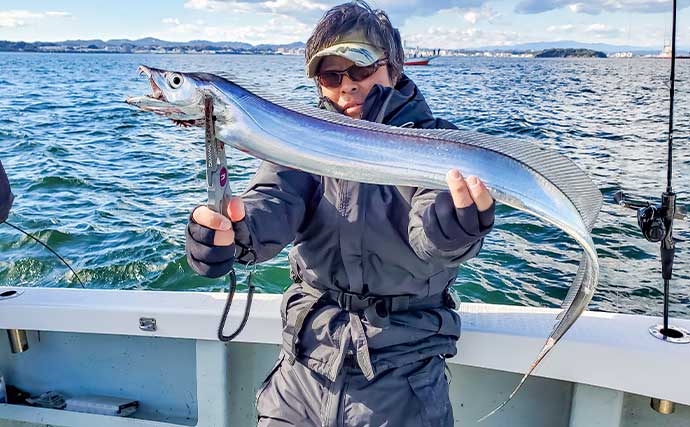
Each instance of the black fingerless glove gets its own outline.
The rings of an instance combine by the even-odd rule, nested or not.
[[[205,277],[214,278],[220,277],[231,271],[234,264],[236,244],[234,243],[229,246],[215,246],[213,243],[216,230],[205,227],[195,222],[190,214],[186,230],[186,242],[185,246],[188,263],[195,272]]]
[[[464,208],[455,208],[451,194],[447,191],[442,191],[437,194],[435,201],[427,207],[422,218],[424,231],[431,242],[440,250],[449,251],[457,250],[471,245],[486,235],[493,227],[495,215],[495,202],[486,210],[482,212],[478,211],[476,203]]]

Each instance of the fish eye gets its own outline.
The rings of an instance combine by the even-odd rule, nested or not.
[[[184,79],[180,74],[175,73],[168,76],[168,82],[170,86],[174,89],[176,89],[182,86]]]

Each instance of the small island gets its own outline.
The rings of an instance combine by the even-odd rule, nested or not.
[[[534,57],[537,58],[607,58],[607,55],[603,52],[587,49],[559,48],[551,48],[553,49],[548,49],[535,53]]]

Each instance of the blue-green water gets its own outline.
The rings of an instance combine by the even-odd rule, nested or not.
[[[203,135],[200,129],[180,129],[165,119],[133,109],[122,101],[128,96],[149,93],[147,82],[136,75],[138,64],[190,71],[228,72],[262,83],[268,90],[297,103],[315,103],[313,83],[303,77],[303,58],[271,56],[40,54],[0,53],[0,157],[9,173],[16,199],[9,221],[37,235],[69,259],[89,288],[188,290],[218,290],[225,286],[224,281],[199,278],[187,265],[184,254],[184,229],[190,210],[205,199]],[[669,61],[659,60],[558,60],[463,58],[440,58],[427,67],[410,67],[405,71],[418,83],[436,115],[452,121],[461,128],[528,139],[566,154],[589,173],[602,190],[607,202],[619,187],[636,194],[660,195],[665,175]],[[568,289],[581,254],[580,248],[561,232],[519,212],[499,206],[496,230],[488,237],[482,255],[461,267],[456,285],[464,300],[525,305],[558,306]],[[590,308],[618,312],[660,314],[662,292],[657,245],[644,241],[638,233],[634,213],[606,203],[593,234],[601,260],[601,281]],[[0,285],[74,287],[79,283],[54,256],[8,226],[0,226]],[[681,204],[687,201],[690,187],[690,150],[688,146],[690,85],[690,62],[680,62],[678,71],[674,178]],[[678,245],[671,311],[676,316],[689,317],[690,311],[690,227],[687,222],[677,222],[675,235],[682,240]],[[289,283],[285,251],[275,259],[258,267],[256,281],[262,292],[280,293]],[[234,191],[243,190],[259,161],[232,151]]]

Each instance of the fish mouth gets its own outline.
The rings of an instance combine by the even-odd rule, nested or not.
[[[151,69],[145,66],[140,65],[137,71],[138,71],[139,76],[145,75],[149,79],[149,83],[151,87],[152,93],[144,96],[164,102],[168,102],[159,86],[157,85],[152,77]]]
[[[148,80],[151,89],[151,93],[138,96],[131,96],[126,98],[125,102],[146,111],[148,111],[174,118],[183,119],[184,114],[180,109],[180,107],[171,102],[165,95],[163,91],[156,81],[159,80],[165,71],[152,68],[142,65],[140,65],[137,70],[139,76],[145,76]]]

